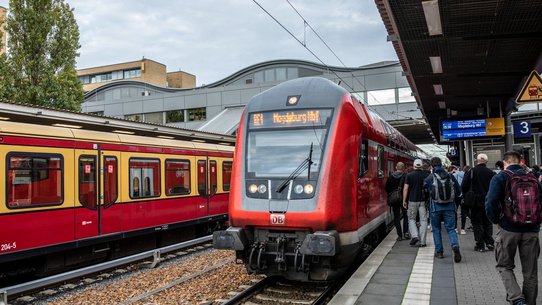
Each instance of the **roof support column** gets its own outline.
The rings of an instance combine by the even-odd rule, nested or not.
[[[541,152],[540,149],[541,149],[540,142],[540,135],[541,134],[537,133],[533,135],[534,145],[535,163],[535,164],[539,165],[542,164]]]
[[[505,117],[505,152],[513,150],[513,137],[512,126],[511,113],[508,113]]]
[[[465,145],[465,164],[471,166],[471,167],[474,166],[474,160],[473,156],[474,156],[473,148],[473,144],[472,140],[467,140],[469,141],[464,141]]]
[[[459,147],[458,149],[460,161],[459,166],[460,164],[460,170],[466,165],[465,158],[465,146],[463,141],[459,141]]]

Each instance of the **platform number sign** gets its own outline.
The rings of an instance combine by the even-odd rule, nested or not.
[[[531,121],[529,120],[521,120],[519,121],[514,121],[513,123],[514,137],[517,138],[526,138],[531,137]]]

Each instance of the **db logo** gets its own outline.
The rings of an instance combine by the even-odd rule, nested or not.
[[[270,221],[272,225],[285,225],[285,214],[271,214],[270,217]]]

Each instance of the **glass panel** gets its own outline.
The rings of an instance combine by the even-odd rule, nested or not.
[[[152,197],[160,196],[160,161],[153,159],[130,159],[130,171],[129,175],[130,179],[130,194],[131,198]]]
[[[232,168],[232,162],[228,161],[224,161],[222,165],[222,175],[223,189],[225,191],[229,191],[230,189],[231,180]]]
[[[368,105],[372,105],[395,104],[395,89],[387,89],[385,90],[368,91],[367,93]]]
[[[206,120],[206,110],[205,106],[200,108],[188,109],[188,121],[201,121]]]
[[[79,202],[84,206],[90,209],[96,209],[97,202],[96,201],[96,156],[81,156],[79,159]]]
[[[415,102],[415,99],[413,95],[412,97],[412,91],[409,86],[404,88],[398,88],[398,95],[399,103],[414,102]]]
[[[204,196],[206,196],[206,171],[207,173],[206,166],[206,161],[202,160],[201,160],[199,161],[198,162],[198,191],[199,195]]]
[[[114,157],[108,157],[110,156],[104,158],[105,162],[104,187],[104,203],[106,207],[111,205],[117,200],[118,196],[117,168],[117,159]]]
[[[155,112],[153,113],[148,113],[144,114],[145,120],[145,122],[150,123],[159,124],[163,124],[163,112]]]
[[[282,81],[287,79],[287,74],[286,76],[287,71],[286,68],[277,68],[276,71],[276,80],[278,81]]]
[[[217,190],[217,162],[215,161],[210,161],[210,187],[211,195],[216,194]]]
[[[268,82],[275,81],[275,70],[273,69],[269,69],[264,71],[265,75],[265,82]]]
[[[143,115],[141,114],[134,114],[130,115],[125,115],[125,117],[123,117],[127,120],[130,120],[138,122],[143,122]]]
[[[62,204],[63,200],[62,177],[63,173],[62,162],[62,157],[59,155],[50,155],[22,153],[8,155],[7,185],[7,204],[9,208],[13,208],[48,205],[57,205]]]
[[[293,79],[298,78],[298,69],[296,68],[287,68],[287,78],[289,79]]]
[[[187,160],[166,160],[165,167],[165,179],[166,195],[181,195],[190,193],[190,162]]]
[[[263,71],[259,71],[254,74],[254,82],[257,83],[263,83],[264,81],[264,76]]]
[[[312,155],[311,178],[317,177],[320,166],[320,163],[326,131],[326,129],[318,129],[284,130],[254,132],[249,133],[248,140],[247,167],[248,175],[252,177],[287,177],[309,157],[311,146],[312,143]],[[299,175],[306,178],[308,174],[307,168]]]
[[[166,123],[183,122],[184,122],[184,110],[172,110],[166,112]]]

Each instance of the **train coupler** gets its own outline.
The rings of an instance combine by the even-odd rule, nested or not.
[[[286,238],[282,237],[281,237],[277,239],[277,251],[276,255],[275,262],[277,265],[279,271],[286,271],[287,269],[285,257],[285,251],[287,240]]]

